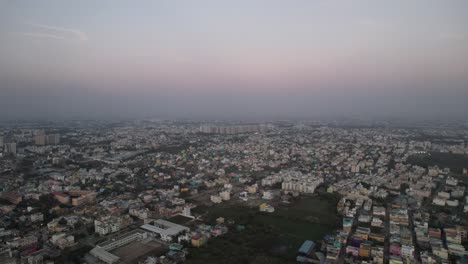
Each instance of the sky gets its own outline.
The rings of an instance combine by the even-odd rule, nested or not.
[[[386,1],[364,0],[240,0],[154,1],[86,0],[74,1],[46,0],[40,1],[0,0],[0,119],[140,118],[144,117],[196,119],[262,119],[350,117],[357,118],[405,118],[442,120],[466,119],[468,111],[468,0],[398,0]]]

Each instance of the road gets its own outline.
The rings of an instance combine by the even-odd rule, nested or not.
[[[390,254],[389,250],[390,244],[390,221],[389,217],[390,211],[390,205],[387,205],[386,209],[385,220],[384,219],[385,225],[385,231],[384,250],[384,257],[383,255],[384,261],[382,261],[386,264],[387,263],[389,263],[389,258]]]
[[[355,232],[357,228],[358,222],[357,220],[359,215],[359,210],[358,213],[354,216],[353,220],[353,224],[350,232],[348,235],[346,242],[346,245],[343,245],[341,249],[340,253],[335,263],[340,264],[344,264],[345,262],[346,250],[346,246],[349,245],[352,236]]]
[[[409,225],[410,230],[412,234],[412,238],[414,247],[415,249],[414,254],[415,260],[417,264],[421,263],[421,260],[419,247],[417,243],[417,239],[416,234],[414,229],[413,212],[413,211],[409,209],[408,211]]]

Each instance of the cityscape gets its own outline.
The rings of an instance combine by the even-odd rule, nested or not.
[[[391,123],[307,122],[278,121],[255,124],[224,122],[211,123],[188,121],[139,120],[114,122],[88,121],[8,124],[2,128],[1,197],[1,217],[2,263],[150,263],[219,263],[219,258],[224,263],[463,263],[467,257],[468,226],[468,153],[466,124],[410,127],[393,127]]]
[[[17,0],[0,2],[0,264],[436,264],[468,264],[468,0],[352,0],[241,0],[153,1],[108,0]]]

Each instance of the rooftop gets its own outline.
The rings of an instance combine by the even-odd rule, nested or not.
[[[313,241],[307,240],[302,244],[302,245],[298,251],[299,253],[308,254],[309,254],[312,249],[314,248],[315,244]]]
[[[158,220],[152,221],[140,227],[145,230],[146,230],[166,236],[173,236],[178,234],[184,231],[189,231],[189,228],[184,226],[173,223],[165,220],[160,219]]]

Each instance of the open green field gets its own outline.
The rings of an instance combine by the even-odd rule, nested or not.
[[[411,164],[416,165],[427,168],[429,166],[439,166],[439,168],[450,168],[452,172],[461,173],[463,168],[468,168],[468,155],[448,153],[431,152],[426,154],[416,154],[412,155],[408,158],[407,162]]]
[[[317,197],[302,197],[288,205],[279,206],[274,213],[260,213],[258,209],[239,206],[234,206],[219,205],[209,208],[207,219],[212,224],[217,217],[224,217],[226,221],[235,220],[235,225],[230,227],[229,233],[223,237],[211,239],[205,247],[191,250],[188,263],[220,263],[221,258],[223,263],[295,263],[295,254],[304,240],[321,240],[323,236],[331,232],[341,222],[336,212],[337,197],[327,194]],[[246,226],[244,231],[236,231],[234,226],[238,224]]]
[[[176,215],[176,216],[170,218],[169,221],[177,224],[184,225],[188,225],[186,224],[192,220],[191,218],[180,215]]]
[[[456,174],[451,174],[453,175],[449,175],[457,179],[458,181],[463,183],[464,184],[468,186],[468,175]]]

